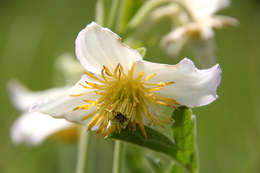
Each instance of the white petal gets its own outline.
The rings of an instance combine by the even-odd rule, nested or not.
[[[80,32],[76,40],[76,53],[77,57],[86,70],[94,73],[99,74],[101,70],[103,65],[107,66],[108,68],[113,69],[119,62],[124,68],[128,69],[131,67],[132,63],[143,58],[141,56],[136,50],[130,48],[121,42],[121,38],[117,35],[108,29],[104,28],[93,22],[91,24],[87,25],[87,27]]]
[[[157,20],[165,17],[177,17],[181,12],[181,11],[178,5],[173,3],[173,4],[166,5],[161,7],[159,7],[156,9],[151,13],[151,17],[153,20]]]
[[[212,28],[212,21],[209,17],[209,19],[202,20],[197,22],[191,22],[183,26],[179,27],[178,27],[164,37],[161,43],[162,45],[162,47],[166,48],[168,53],[174,55],[178,54],[178,53],[186,42],[186,41],[191,40],[205,40],[210,39],[214,36],[214,32]]]
[[[27,89],[24,85],[19,82],[15,80],[12,80],[8,82],[8,87],[7,87],[11,96],[11,99],[13,103],[16,107],[22,111],[28,111],[29,108],[36,102],[40,99],[49,96],[47,95],[51,95],[62,92],[68,89],[67,87],[59,88],[55,88],[43,91],[34,92]]]
[[[227,26],[237,26],[239,22],[238,21],[237,19],[230,17],[226,16],[222,16],[216,15],[218,16],[214,16],[209,19],[209,20],[211,27],[216,28],[221,28]]]
[[[76,85],[70,89],[58,95],[51,97],[51,96],[44,99],[40,101],[33,106],[31,111],[41,112],[42,113],[50,115],[57,118],[64,118],[70,121],[85,124],[87,124],[89,120],[81,121],[82,118],[96,109],[96,107],[93,107],[87,110],[73,110],[78,106],[87,104],[82,100],[94,100],[98,97],[97,96],[92,90],[87,89],[80,85],[81,84],[86,85],[85,81],[91,81],[85,74]],[[81,96],[71,96],[76,94],[85,94]]]
[[[75,126],[75,124],[74,124],[62,119],[55,119],[47,115],[36,112],[32,112],[34,113],[27,113],[23,114],[16,120],[11,129],[11,136],[12,140],[15,144],[19,144],[24,143],[30,145],[35,145],[39,144],[44,141],[44,139],[53,134],[59,131]]]
[[[211,16],[219,10],[228,6],[229,6],[230,2],[229,0],[184,0],[183,2],[187,8],[191,11],[191,13],[197,20],[202,18]]]
[[[194,65],[192,61],[186,58],[179,63],[175,65],[170,65],[153,63],[145,61],[141,61],[137,62],[136,67],[137,71],[143,71],[147,75],[153,73],[157,74],[149,81],[154,82],[167,82],[171,81],[175,82],[175,83],[162,89],[162,90],[158,91],[158,94],[175,99],[179,104],[188,106],[189,107],[196,107],[206,105],[210,103],[216,99],[217,95],[216,91],[219,84],[221,80],[221,70],[218,64],[208,69],[202,70],[197,69]]]
[[[164,37],[162,41],[162,45],[163,47],[167,47],[169,44],[174,43],[180,42],[182,40],[186,39],[187,35],[188,34],[186,34],[189,29],[189,27],[185,26],[181,27],[179,27],[175,29]]]
[[[175,29],[171,32],[165,36],[161,42],[161,46],[166,49],[169,54],[174,56],[177,55],[182,48],[186,41],[187,41],[188,37],[187,32],[189,28],[185,26],[181,27],[179,27]]]

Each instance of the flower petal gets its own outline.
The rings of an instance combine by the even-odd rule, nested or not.
[[[179,104],[188,106],[189,107],[196,107],[206,105],[214,101],[218,97],[216,93],[217,88],[220,83],[221,79],[221,70],[218,64],[208,69],[202,70],[197,69],[194,65],[192,61],[186,58],[179,63],[175,65],[170,65],[154,63],[149,62],[145,61],[138,61],[136,65],[137,71],[143,71],[147,75],[153,73],[157,74],[149,81],[154,82],[167,82],[171,81],[175,82],[173,85],[167,86],[161,90],[156,92],[161,95],[175,99]]]
[[[165,17],[172,17],[170,18],[177,17],[179,14],[180,16],[181,10],[177,4],[172,3],[172,4],[167,5],[160,7],[159,7],[152,12],[151,14],[151,18],[154,20],[158,20]]]
[[[175,29],[168,34],[162,39],[161,44],[162,47],[165,48],[170,55],[177,55],[182,48],[186,41],[187,41],[188,37],[187,33],[189,29],[189,27],[187,26],[183,26]]]
[[[129,69],[131,67],[132,63],[138,60],[142,60],[141,55],[135,50],[130,48],[126,45],[121,42],[121,38],[117,35],[108,29],[104,28],[93,22],[90,24],[78,34],[76,41],[76,53],[77,57],[86,70],[94,73],[99,74],[103,66],[104,65],[111,69],[115,67],[119,62],[125,69]]]
[[[30,145],[36,145],[41,143],[44,139],[53,134],[59,131],[75,126],[74,124],[62,119],[55,119],[47,115],[36,112],[31,112],[33,113],[25,113],[23,114],[16,120],[11,129],[11,136],[12,140],[15,144],[19,144],[24,143]]]
[[[83,75],[79,82],[73,87],[70,89],[59,94],[60,95],[52,96],[48,97],[40,101],[34,105],[31,109],[34,113],[34,111],[39,112],[50,115],[56,118],[64,118],[70,121],[85,124],[87,124],[89,120],[88,119],[83,121],[81,119],[88,114],[94,111],[96,107],[93,107],[89,109],[85,110],[74,110],[77,106],[84,105],[87,103],[82,100],[94,100],[98,97],[94,91],[84,88],[81,84],[85,85],[85,81],[92,81],[85,75]]]
[[[24,86],[24,85],[19,82],[15,80],[12,80],[8,82],[8,87],[7,87],[11,96],[11,99],[15,106],[22,111],[28,111],[29,108],[36,102],[40,99],[45,97],[49,95],[51,95],[62,92],[68,89],[67,87],[59,88],[55,88],[43,91],[39,91],[35,92],[31,91]]]
[[[214,16],[209,19],[209,20],[211,27],[216,28],[221,28],[227,26],[236,26],[240,23],[239,22],[237,19],[230,17],[226,16],[222,16],[218,15],[216,16]]]
[[[217,11],[226,7],[229,6],[230,2],[229,0],[193,0],[184,0],[183,2],[188,9],[190,10],[192,15],[197,19],[201,19],[205,17],[208,17],[212,15],[217,12]]]
[[[169,44],[173,42],[177,42],[186,38],[187,33],[189,29],[189,27],[185,26],[181,26],[183,27],[178,27],[165,36],[162,41],[162,46],[165,47],[169,45]]]

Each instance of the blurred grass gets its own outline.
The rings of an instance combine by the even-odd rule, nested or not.
[[[94,1],[48,0],[44,1],[22,0],[0,0],[0,108],[0,172],[6,173],[63,172],[73,172],[75,166],[76,150],[76,145],[64,145],[52,140],[48,140],[42,145],[34,148],[23,146],[16,147],[12,145],[9,135],[10,127],[19,114],[10,103],[6,89],[6,83],[11,78],[17,78],[34,90],[42,90],[53,86],[53,69],[55,58],[66,52],[74,52],[74,41],[79,31],[94,18]],[[220,97],[217,101],[206,107],[195,109],[198,119],[198,133],[201,168],[201,173],[220,173],[224,172],[235,173],[260,173],[260,100],[260,25],[260,2],[255,0],[247,1],[236,0],[232,3],[231,7],[222,13],[239,18],[240,24],[237,28],[229,28],[216,31],[217,53],[218,60],[223,70],[223,79],[218,93]],[[111,171],[112,146],[111,140],[104,142],[100,137],[93,139],[92,144],[91,160],[89,169],[99,173]],[[147,57],[156,61],[174,63],[177,61],[167,58],[163,59],[166,55],[156,46],[147,48]],[[189,52],[182,52],[183,56],[193,57]]]

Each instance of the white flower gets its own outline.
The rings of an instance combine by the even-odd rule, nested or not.
[[[10,81],[8,85],[9,93],[10,91],[12,101],[17,108],[23,112],[21,116],[16,120],[12,126],[11,131],[11,137],[14,144],[19,144],[24,143],[30,145],[37,145],[44,141],[48,137],[52,135],[70,130],[70,132],[75,130],[77,126],[74,124],[63,119],[55,119],[45,114],[37,112],[33,112],[29,113],[28,110],[31,106],[39,100],[47,96],[53,96],[62,92],[68,88],[57,88],[51,89],[44,91],[38,92],[34,92],[30,91],[18,82],[16,81]]]
[[[179,7],[183,9],[182,12],[178,14],[179,23],[182,24],[176,28],[171,32],[164,37],[162,41],[162,46],[168,49],[169,53],[174,53],[175,50],[171,51],[171,47],[177,48],[176,52],[180,49],[185,41],[191,39],[202,39],[204,40],[212,38],[214,34],[213,28],[221,28],[225,26],[235,26],[238,21],[231,17],[215,15],[217,11],[228,6],[229,4],[229,0],[180,0],[176,2],[181,5]],[[174,13],[176,16],[176,3],[175,5]],[[165,9],[167,7],[160,7]],[[163,12],[166,14],[171,14],[169,13]],[[172,4],[168,5],[172,7]],[[176,44],[173,47],[172,44]],[[169,8],[168,8],[170,10],[174,10]],[[159,14],[162,15],[162,12]]]
[[[174,108],[179,105],[185,105],[191,107],[196,107],[209,104],[217,98],[216,90],[221,80],[221,70],[218,64],[209,69],[200,70],[195,67],[192,61],[186,58],[176,65],[161,64],[144,61],[139,53],[135,50],[122,43],[120,37],[108,29],[102,27],[93,22],[83,29],[79,34],[76,40],[76,54],[80,62],[87,72],[76,84],[76,85],[64,93],[54,98],[44,99],[32,109],[58,118],[64,118],[70,121],[82,124],[88,124],[88,129],[97,128],[97,132],[105,136],[111,132],[115,131],[119,131],[127,126],[135,130],[136,121],[141,129],[144,136],[146,136],[143,123],[144,119],[148,119],[155,124],[163,126],[166,120],[160,118],[155,114],[160,112],[158,105],[166,106]]]

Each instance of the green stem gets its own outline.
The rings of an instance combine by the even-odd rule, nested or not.
[[[127,9],[129,5],[130,4],[128,3],[133,1],[123,0],[122,0],[121,5],[121,7],[119,13],[119,22],[117,24],[117,29],[121,34],[124,31],[127,24],[126,23],[127,20],[126,19],[127,14],[129,10]]]
[[[112,173],[121,173],[122,171],[123,152],[123,148],[124,144],[121,141],[117,140],[116,139],[114,151],[113,165],[113,169]]]
[[[87,130],[87,126],[82,126],[80,130],[80,137],[78,147],[78,155],[77,162],[76,173],[84,173],[85,171],[85,169],[86,165],[85,165],[88,159],[87,155],[88,153],[89,143],[90,139],[89,141],[90,134]]]
[[[141,24],[145,18],[153,9],[157,7],[165,4],[168,3],[172,2],[172,0],[148,0],[150,1],[146,1],[146,2],[139,10],[129,23],[129,28],[134,28]]]
[[[116,14],[118,9],[117,9],[119,5],[120,1],[121,0],[113,0],[111,9],[108,21],[108,27],[111,29],[113,29],[115,22]]]
[[[104,4],[103,0],[98,0],[96,4],[96,13],[95,20],[98,24],[103,26],[104,24]]]

